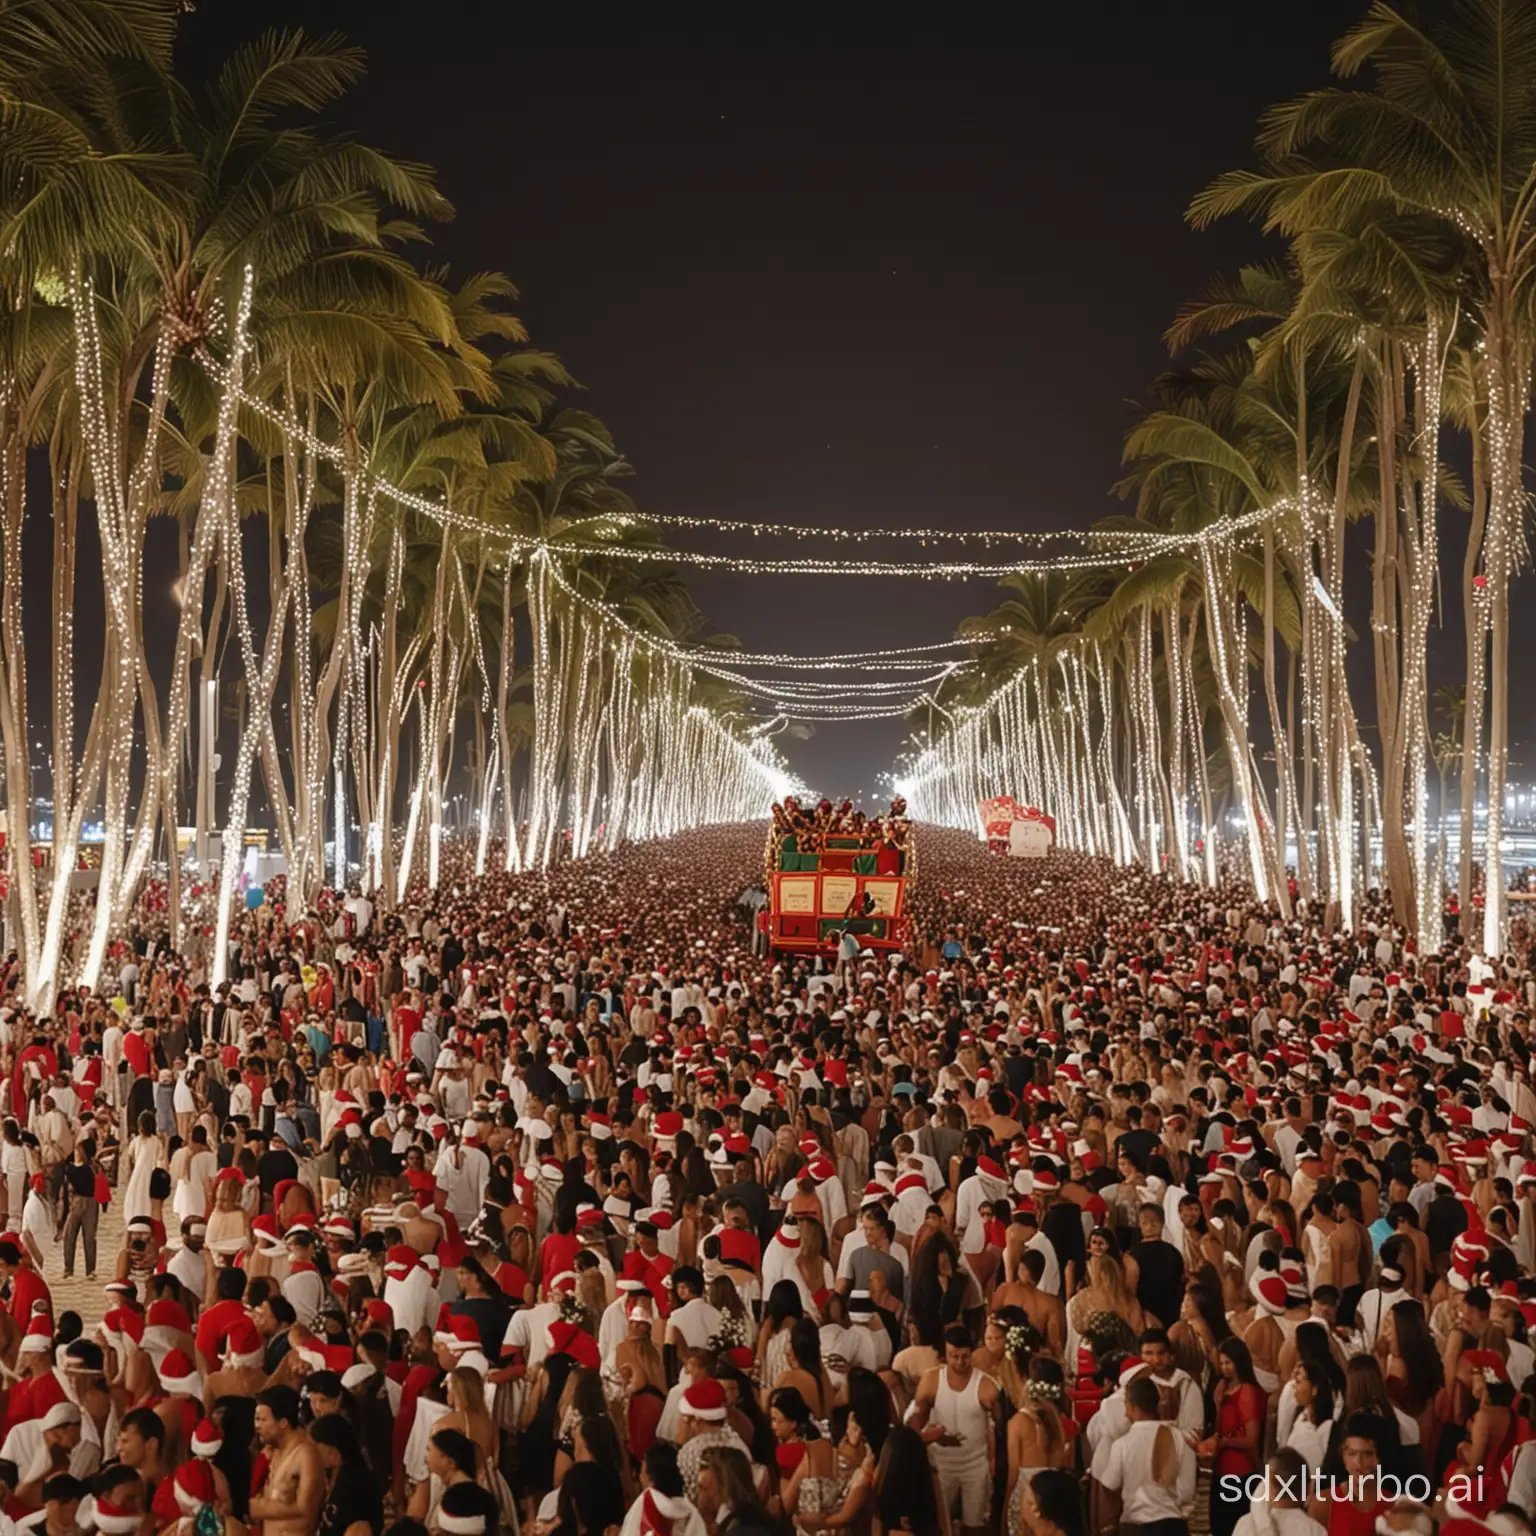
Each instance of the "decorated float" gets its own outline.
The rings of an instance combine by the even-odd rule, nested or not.
[[[773,950],[832,953],[845,929],[857,938],[861,949],[888,950],[900,948],[907,933],[905,910],[907,883],[915,874],[915,846],[905,800],[896,798],[885,815],[867,816],[845,800],[839,807],[824,798],[814,808],[802,807],[793,796],[775,805],[766,857],[769,944]]]
[[[979,803],[978,810],[990,852],[1012,857],[1045,858],[1055,844],[1056,832],[1054,819],[1034,807],[1021,806],[1012,796],[1002,795]]]

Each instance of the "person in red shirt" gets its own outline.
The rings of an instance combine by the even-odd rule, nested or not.
[[[1345,1421],[1340,1451],[1343,1473],[1326,1492],[1314,1495],[1310,1511],[1314,1519],[1326,1525],[1329,1536],[1375,1536],[1377,1517],[1388,1505],[1380,1495],[1378,1480],[1380,1467],[1379,1452],[1374,1436],[1374,1425],[1369,1415],[1359,1414]]]
[[[151,1050],[141,1028],[130,1028],[123,1036],[123,1054],[135,1078],[148,1077],[152,1064]]]
[[[36,1036],[18,1055],[13,1073],[12,1092],[13,1114],[24,1123],[26,1116],[29,1086],[35,1075],[28,1069],[35,1065],[37,1081],[41,1084],[50,1084],[58,1073],[57,1053],[42,1036]]]
[[[205,1376],[218,1369],[230,1329],[240,1319],[246,1316],[243,1298],[247,1276],[242,1268],[228,1267],[218,1271],[215,1282],[216,1300],[199,1317],[195,1337],[195,1355],[198,1368]]]
[[[9,1282],[11,1293],[9,1309],[17,1328],[25,1330],[33,1314],[33,1303],[41,1301],[48,1316],[52,1315],[51,1293],[44,1279],[33,1267],[19,1246],[12,1242],[0,1242],[0,1287]]]
[[[568,1219],[563,1223],[557,1218],[556,1230],[550,1232],[544,1239],[540,1254],[540,1294],[547,1296],[553,1279],[559,1275],[573,1269],[580,1242]]]

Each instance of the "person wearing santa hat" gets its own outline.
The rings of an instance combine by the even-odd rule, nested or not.
[[[503,1338],[503,1352],[510,1348],[516,1350],[530,1371],[543,1361],[549,1350],[550,1327],[559,1319],[564,1300],[575,1294],[576,1278],[574,1272],[568,1270],[551,1278],[548,1299],[533,1306],[520,1309],[512,1317]]]
[[[629,1508],[619,1536],[707,1536],[707,1526],[697,1507],[688,1497],[684,1480],[679,1467],[679,1449],[665,1442],[657,1441],[648,1449],[642,1462],[640,1480],[641,1492]]]
[[[390,1306],[396,1327],[413,1335],[435,1319],[438,1302],[437,1290],[431,1275],[423,1264],[418,1250],[406,1244],[398,1244],[388,1249],[385,1260],[385,1283],[383,1300]]]
[[[179,1247],[162,1255],[163,1272],[169,1274],[180,1283],[187,1295],[200,1305],[206,1293],[210,1267],[205,1245],[207,1222],[201,1214],[186,1217],[181,1223]]]
[[[0,1238],[0,1290],[8,1287],[9,1297],[6,1305],[12,1319],[18,1328],[25,1329],[33,1313],[35,1303],[42,1302],[44,1311],[51,1315],[53,1310],[51,1296],[48,1286],[14,1237]]]
[[[98,1533],[102,1536],[135,1536],[144,1517],[142,1484],[134,1470],[119,1463],[115,1463],[94,1479],[94,1494],[82,1503],[78,1513],[79,1530]]]
[[[313,1327],[325,1298],[325,1281],[314,1261],[315,1232],[308,1224],[291,1226],[284,1236],[289,1258],[287,1275],[282,1284],[282,1293],[293,1307],[297,1321],[304,1327]]]
[[[717,1380],[703,1375],[682,1393],[679,1411],[679,1434],[678,1469],[683,1479],[686,1496],[690,1502],[697,1502],[699,1468],[705,1453],[713,1446],[726,1446],[738,1451],[750,1460],[750,1450],[727,1422],[727,1410],[723,1387]]]
[[[992,1204],[1008,1195],[1008,1182],[1002,1166],[991,1156],[982,1156],[977,1159],[975,1171],[960,1184],[956,1194],[954,1223],[955,1235],[965,1252],[971,1226],[977,1222],[979,1208],[983,1203]]]

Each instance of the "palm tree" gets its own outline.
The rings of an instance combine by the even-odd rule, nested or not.
[[[1489,489],[1483,564],[1492,649],[1488,787],[1488,885],[1482,943],[1488,953],[1501,950],[1505,912],[1499,850],[1508,752],[1508,587],[1519,555],[1524,499],[1521,476],[1531,361],[1536,342],[1532,289],[1536,250],[1536,117],[1527,106],[1536,70],[1536,14],[1515,0],[1472,0],[1427,17],[1375,0],[1366,17],[1334,47],[1334,71],[1346,81],[1369,71],[1367,86],[1314,92],[1268,114],[1259,139],[1260,170],[1223,176],[1195,203],[1191,213],[1199,222],[1237,210],[1258,212],[1270,228],[1297,239],[1350,229],[1362,211],[1381,206],[1434,227],[1441,239],[1457,248],[1466,302],[1477,331],[1486,404],[1482,448]]]

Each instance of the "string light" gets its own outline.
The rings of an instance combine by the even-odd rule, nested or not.
[[[737,519],[663,514],[648,512],[631,516],[612,514],[608,520],[621,529],[654,525],[733,533],[742,532],[758,537],[787,537],[797,539],[828,539],[841,542],[914,541],[922,544],[956,542],[1051,544],[1061,542],[1085,542],[1107,536],[1092,530],[959,530],[947,528],[857,528],[765,522]],[[1142,532],[1133,530],[1123,536],[1119,531],[1111,536],[1116,542],[1159,537],[1155,531]]]

